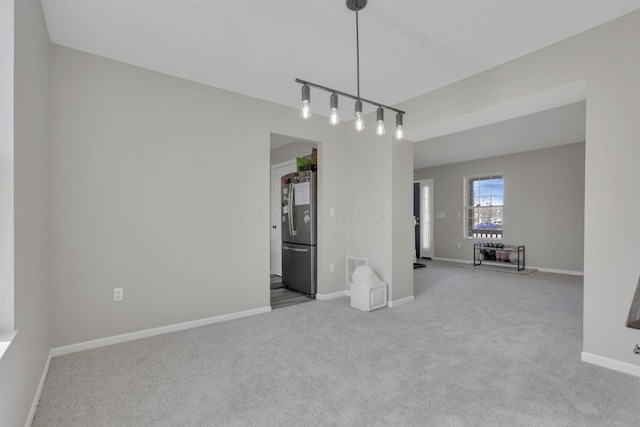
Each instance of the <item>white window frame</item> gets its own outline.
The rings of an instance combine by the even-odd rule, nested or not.
[[[505,186],[505,178],[504,173],[487,173],[469,176],[464,177],[463,188],[463,238],[477,240],[500,240],[504,239],[504,228]],[[502,186],[503,192],[502,196],[503,200],[502,205],[490,205],[491,208],[495,207],[501,209],[502,221],[502,228],[494,230],[488,229],[483,232],[472,232],[472,228],[473,218],[470,218],[470,212],[478,206],[469,206],[470,196],[470,182],[486,179],[493,179],[500,178],[504,181]]]

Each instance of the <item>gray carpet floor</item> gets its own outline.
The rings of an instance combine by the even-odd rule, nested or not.
[[[582,278],[539,272],[525,276],[462,269],[456,264],[433,261],[425,268],[414,270],[416,301],[392,309],[386,308],[366,313],[351,308],[348,297],[286,307],[269,313],[53,358],[33,426],[552,426],[640,426],[640,379],[579,361],[582,344]]]

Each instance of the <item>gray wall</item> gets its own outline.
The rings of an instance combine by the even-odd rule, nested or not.
[[[637,72],[640,67],[640,59],[634,42],[640,38],[640,11],[636,11],[559,43],[401,104],[403,109],[411,112],[412,126],[426,126],[582,80],[587,81],[585,177],[584,336],[584,356],[595,362],[639,368],[640,360],[631,353],[640,338],[640,332],[625,327],[625,321],[640,273],[638,266],[640,228],[634,227],[640,207],[640,198],[634,197],[640,177],[640,145],[636,142],[640,131],[640,122],[637,118],[640,83]]]
[[[392,281],[394,285],[390,291],[390,301],[396,301],[400,300],[409,301],[414,298],[413,264],[415,260],[413,210],[413,188],[411,184],[413,177],[413,171],[411,165],[413,165],[413,144],[409,141],[397,141],[393,140],[391,147],[392,176],[391,174],[392,187],[389,199],[392,205],[392,252],[391,256],[392,262]]]
[[[326,171],[319,184],[323,200],[330,206],[344,205],[344,189],[330,184],[344,175],[339,168],[344,152],[343,130],[334,129],[319,120],[301,121],[294,110],[54,45],[52,67],[52,120],[53,346],[61,346],[151,328],[269,306],[269,213],[270,137],[271,131],[320,142],[321,161]],[[320,253],[319,292],[328,293],[344,290],[344,225],[321,221],[319,228]],[[113,304],[112,295],[114,287],[124,287],[124,302]],[[336,261],[336,271],[331,273],[323,265]]]
[[[13,210],[14,188],[14,78],[14,1],[0,2],[0,165],[0,220],[0,273],[0,331],[9,331],[14,329],[13,285],[14,279],[14,263],[13,259],[14,245],[14,214]]]
[[[53,343],[55,347],[146,329],[269,306],[270,204],[270,134],[293,135],[307,141],[318,141],[319,163],[322,167],[318,191],[324,208],[319,219],[318,293],[329,294],[345,290],[345,248],[350,247],[346,239],[375,241],[362,250],[363,257],[381,248],[390,253],[392,217],[386,210],[384,220],[370,223],[366,230],[357,229],[347,236],[357,219],[343,214],[349,210],[353,193],[366,200],[381,200],[387,210],[391,204],[391,138],[381,139],[372,133],[358,137],[364,148],[377,143],[380,152],[358,150],[357,158],[388,188],[385,193],[363,181],[356,188],[344,185],[354,173],[349,167],[348,152],[355,144],[351,126],[330,127],[319,114],[306,121],[299,120],[298,111],[54,45],[52,60],[52,265]],[[387,253],[379,258],[385,264],[384,277],[392,286],[391,257]],[[124,287],[124,302],[113,304],[112,295],[114,287]],[[404,287],[412,286],[410,273],[402,278]],[[412,158],[406,158],[402,168],[410,167]],[[331,206],[339,215],[328,217]],[[329,263],[335,263],[335,272],[329,272]],[[410,174],[404,179],[410,184]]]
[[[347,234],[347,255],[367,258],[372,269],[386,282],[391,285],[389,291],[389,299],[392,303],[413,296],[413,276],[411,251],[412,213],[411,207],[412,199],[411,189],[413,156],[412,143],[408,141],[395,141],[391,131],[379,138],[374,132],[351,132],[348,154],[344,166],[350,170],[349,179],[340,184],[347,189],[348,197],[345,210],[338,213],[336,220],[348,223]]]
[[[271,155],[271,165],[275,165],[300,157],[306,157],[310,155],[314,146],[311,142],[296,141],[271,150],[270,157]]]
[[[584,240],[584,181],[585,143],[577,143],[562,146],[497,157],[416,170],[414,176],[416,180],[433,178],[434,182],[434,213],[446,213],[446,218],[434,218],[434,257],[470,261],[472,257],[472,245],[478,241],[492,241],[492,239],[464,239],[464,200],[463,185],[464,177],[489,173],[503,173],[505,178],[504,243],[526,245],[526,260],[528,266],[573,272],[583,272]]]
[[[14,265],[15,271],[14,326],[18,333],[14,341],[0,362],[0,423],[4,426],[15,426],[24,425],[46,362],[50,348],[49,231],[49,146],[48,142],[49,126],[49,65],[50,45],[41,9],[40,2],[16,1],[15,6],[15,18],[14,153],[14,194],[15,226]]]

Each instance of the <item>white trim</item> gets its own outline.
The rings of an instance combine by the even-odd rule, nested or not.
[[[415,299],[414,295],[413,295],[394,301],[388,301],[388,305],[391,309],[392,308],[411,302],[413,302]]]
[[[471,260],[467,260],[451,259],[447,258],[433,257],[432,260],[435,261],[439,261],[450,262],[466,264],[471,264],[474,262]]]
[[[538,267],[530,267],[528,266],[527,268],[537,269],[538,271],[551,273],[562,274],[578,276],[584,276],[584,272],[579,271],[575,271],[558,269],[554,269]]]
[[[39,402],[48,373],[52,356],[52,351],[50,350],[36,391],[32,403],[28,416],[25,422],[25,427],[29,427],[32,425]]]
[[[635,376],[640,377],[640,366],[597,355],[585,352],[581,352],[581,360],[584,362],[596,365],[620,372],[628,374]]]
[[[319,300],[328,300],[344,296],[347,296],[347,291],[345,290],[346,291],[341,291],[328,294],[321,294],[317,293],[316,295],[316,299]]]
[[[0,360],[1,360],[3,356],[10,346],[18,332],[17,330],[12,330],[10,331],[6,331],[0,332]]]
[[[51,351],[51,357],[59,356],[100,347],[139,339],[192,328],[208,325],[221,322],[250,316],[270,312],[272,308],[269,306],[207,318],[193,321],[186,322],[150,329],[119,335],[88,341],[70,345],[54,348]]]
[[[546,268],[540,267],[530,266],[526,267],[532,269],[537,269],[538,271],[558,274],[562,274],[578,276],[584,276],[584,272],[578,271],[567,270]],[[431,259],[434,261],[439,261],[459,263],[466,264],[471,264],[474,262],[470,260],[464,260],[444,258],[434,257]]]

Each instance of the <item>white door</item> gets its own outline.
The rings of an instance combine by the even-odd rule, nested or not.
[[[282,256],[281,249],[282,243],[281,226],[282,222],[281,217],[281,201],[280,197],[281,187],[281,177],[290,173],[297,171],[295,158],[293,160],[272,166],[271,175],[271,265],[271,274],[282,276]]]
[[[423,258],[433,258],[433,185],[433,179],[428,179],[426,180],[417,181],[420,185],[420,256]]]

